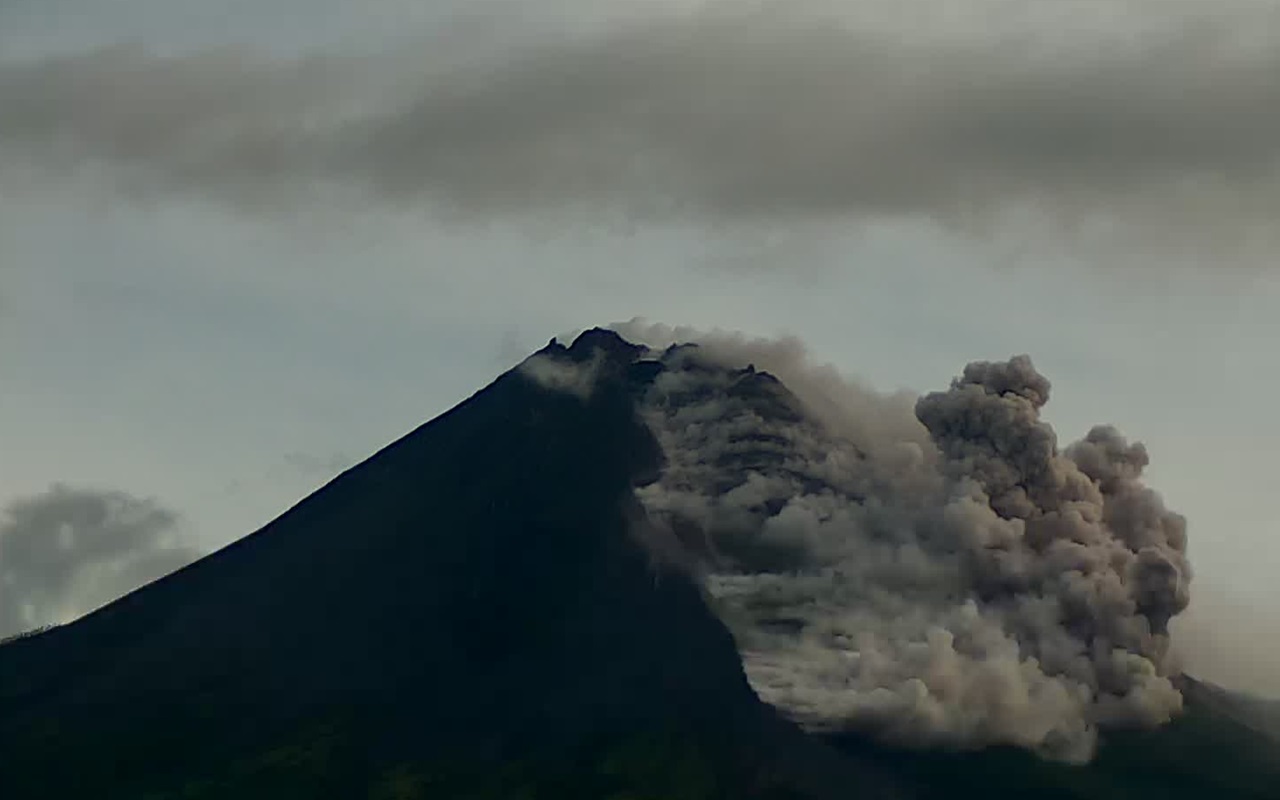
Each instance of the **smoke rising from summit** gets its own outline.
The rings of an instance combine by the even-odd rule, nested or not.
[[[1026,356],[969,364],[948,389],[919,397],[881,396],[808,364],[795,342],[758,342],[720,334],[705,335],[633,322],[615,326],[624,337],[660,347],[676,339],[704,343],[652,353],[666,365],[640,403],[669,460],[660,481],[638,490],[650,513],[695,557],[714,604],[737,637],[749,678],[761,696],[812,728],[866,730],[895,741],[954,747],[1014,744],[1069,762],[1091,758],[1100,728],[1162,725],[1179,712],[1183,700],[1171,680],[1168,624],[1190,601],[1185,521],[1141,482],[1147,451],[1108,426],[1094,427],[1083,440],[1064,448],[1041,416],[1051,385]],[[796,378],[796,392],[771,372]]]

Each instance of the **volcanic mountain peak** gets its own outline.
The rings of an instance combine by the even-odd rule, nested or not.
[[[1161,725],[1179,713],[1183,699],[1170,679],[1166,623],[1186,605],[1189,580],[1184,522],[1140,481],[1145,451],[1110,428],[1096,428],[1080,443],[1060,451],[1052,428],[1040,418],[1050,387],[1027,356],[970,364],[948,390],[920,398],[910,421],[894,423],[911,438],[866,449],[829,427],[774,377],[700,347],[641,348],[599,328],[583,334],[553,363],[572,362],[578,370],[528,369],[544,385],[585,396],[603,386],[623,386],[663,451],[663,468],[637,492],[649,515],[687,549],[742,649],[755,691],[804,724],[820,730],[870,730],[896,741],[963,747],[1010,743],[1074,762],[1092,757],[1099,728]],[[882,399],[881,417],[903,412],[901,406]]]
[[[0,796],[128,798],[306,797],[783,798],[951,797],[958,786],[983,785],[985,796],[1176,796],[1179,791],[1263,800],[1274,777],[1252,732],[1209,703],[1155,731],[1181,698],[1161,659],[1165,633],[1149,622],[1184,600],[1183,528],[1139,481],[1133,450],[1113,430],[1093,434],[1074,450],[1008,447],[1017,442],[1045,443],[1034,369],[974,370],[1000,376],[1001,392],[954,390],[922,398],[918,418],[900,404],[863,408],[907,436],[854,442],[772,375],[713,346],[641,347],[608,330],[592,329],[565,346],[554,341],[471,398],[346,472],[261,530],[72,624],[0,647]],[[1028,750],[1064,757],[1090,753],[1097,728],[1146,727],[1078,771],[1039,762]],[[776,708],[814,730],[839,731],[834,749],[779,718]],[[965,749],[996,745],[979,755],[928,754],[893,743]],[[1236,758],[1230,774],[1213,770],[1223,752]],[[1175,755],[1185,751],[1211,754],[1209,764]]]
[[[542,355],[600,369],[588,399],[545,389],[519,369],[347,472],[259,531],[72,624],[0,648],[0,744],[9,759],[0,775],[0,795],[8,799],[93,794],[98,797],[273,795],[283,780],[295,797],[363,797],[373,777],[404,768],[422,781],[451,761],[468,766],[458,781],[477,783],[509,761],[534,759],[562,781],[593,759],[574,796],[601,797],[641,778],[609,772],[638,769],[628,747],[672,747],[686,741],[715,754],[714,781],[751,795],[783,779],[804,786],[809,744],[758,701],[748,685],[731,636],[703,604],[700,588],[680,573],[657,578],[652,557],[628,534],[645,514],[630,492],[661,466],[657,444],[636,414],[627,374],[640,350],[605,332]],[[295,746],[305,748],[297,769],[275,758]]]

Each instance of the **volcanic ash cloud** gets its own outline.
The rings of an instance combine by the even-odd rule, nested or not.
[[[1182,697],[1169,679],[1167,625],[1189,602],[1185,522],[1141,481],[1148,453],[1109,427],[1096,427],[1081,441],[1060,450],[1054,430],[1040,418],[1051,387],[1027,357],[969,364],[948,390],[919,397],[914,406],[846,384],[805,364],[798,349],[712,336],[703,347],[677,347],[649,354],[666,365],[643,396],[642,408],[669,459],[661,480],[639,491],[651,514],[695,556],[713,603],[738,638],[748,676],[760,696],[813,729],[868,731],[897,742],[964,748],[1000,743],[1022,746],[1056,759],[1084,762],[1094,753],[1099,727],[1160,725],[1181,710]],[[787,385],[743,363],[747,358],[787,378]],[[859,416],[882,423],[859,426]]]

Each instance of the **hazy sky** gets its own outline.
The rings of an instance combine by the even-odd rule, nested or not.
[[[335,473],[465,397],[555,334],[632,317],[803,338],[816,356],[881,388],[941,389],[969,360],[1027,352],[1055,385],[1047,415],[1065,441],[1107,422],[1149,445],[1151,483],[1188,519],[1197,584],[1234,603],[1240,630],[1262,631],[1264,613],[1279,605],[1280,524],[1269,457],[1280,448],[1280,354],[1280,236],[1269,229],[1280,210],[1280,16],[1272,2],[1140,0],[1071,3],[1019,0],[748,3],[743,0],[366,1],[0,0],[0,504],[43,496],[53,483],[153,499],[197,547],[213,549],[267,521]]]

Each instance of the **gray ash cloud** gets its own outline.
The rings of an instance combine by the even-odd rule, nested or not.
[[[866,730],[894,742],[960,748],[1012,743],[1067,762],[1088,760],[1107,726],[1158,726],[1179,713],[1183,699],[1171,679],[1168,624],[1190,601],[1185,521],[1141,482],[1148,452],[1110,427],[1099,426],[1065,449],[1041,416],[1051,385],[1026,356],[969,364],[948,389],[915,398],[878,394],[807,362],[797,343],[758,341],[633,323],[617,326],[624,337],[662,347],[674,340],[699,339],[702,345],[649,350],[642,358],[654,363],[638,404],[668,458],[660,479],[637,490],[652,519],[666,534],[666,557],[675,548],[706,585],[710,602],[736,635],[748,676],[759,695],[813,730]]]

